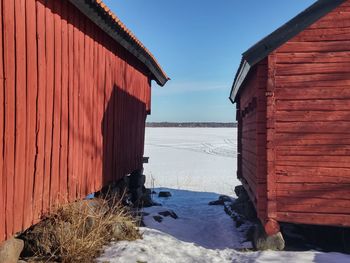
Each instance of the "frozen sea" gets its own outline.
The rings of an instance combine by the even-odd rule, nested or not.
[[[150,157],[149,164],[144,164],[145,173],[147,177],[147,187],[164,187],[176,189],[189,190],[207,192],[213,192],[221,194],[234,195],[233,189],[240,182],[236,179],[237,137],[237,128],[146,128],[145,156]]]

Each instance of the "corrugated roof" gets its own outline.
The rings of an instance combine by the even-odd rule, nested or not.
[[[153,55],[121,21],[103,2],[102,0],[69,0],[73,5],[77,7],[80,11],[88,17],[98,26],[132,54],[144,64],[150,71],[154,79],[159,85],[163,86],[169,79]]]
[[[346,1],[347,0],[318,0],[318,1],[301,13],[260,41],[243,53],[241,63],[236,74],[230,95],[230,100],[234,102],[240,88],[252,67],[261,61],[277,48],[288,41],[327,14]]]

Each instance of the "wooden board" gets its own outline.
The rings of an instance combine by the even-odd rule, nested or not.
[[[37,9],[36,17],[37,21],[36,25],[37,29],[37,60],[38,70],[37,74],[38,78],[37,97],[37,108],[36,141],[37,153],[35,167],[34,190],[33,215],[34,221],[38,220],[42,214],[43,210],[44,191],[45,155],[45,137],[46,103],[45,99],[46,95],[46,42],[45,7],[42,2],[36,0],[36,11]]]
[[[4,146],[4,119],[5,111],[4,107],[5,105],[4,96],[5,92],[4,88],[5,84],[4,73],[4,65],[3,50],[4,52],[3,43],[3,35],[1,32],[0,36],[0,149],[3,149]],[[5,189],[6,183],[5,178],[3,175],[3,162],[4,158],[3,154],[3,150],[0,153],[0,192],[1,190],[0,197],[0,225],[5,226],[5,222],[6,192],[6,187]],[[5,240],[5,228],[0,226],[0,240]],[[3,0],[0,0],[0,16],[3,17],[3,13],[2,8]],[[0,19],[0,30],[4,33],[4,29],[2,19]]]
[[[15,121],[16,103],[15,98],[16,94],[15,87],[16,72],[15,51],[15,29],[13,17],[15,16],[15,11],[14,2],[10,1],[3,1],[3,23],[4,31],[3,36],[4,50],[8,50],[4,54],[4,65],[5,87],[5,121],[4,144],[4,176],[6,188],[6,206],[5,210],[6,214],[5,216],[6,222],[6,237],[10,237],[14,232],[14,194],[15,162]]]
[[[74,102],[75,104],[74,95],[74,80],[75,76],[74,72],[76,64],[74,60],[74,24],[74,10],[71,5],[68,4],[67,6],[68,26],[68,63],[68,118],[66,124],[68,128],[68,151],[67,155],[68,161],[67,165],[68,187],[68,199],[71,203],[71,201],[75,200],[76,192],[76,183],[74,171],[74,160],[75,156],[74,141],[74,137],[75,133],[73,129],[75,121],[74,117]]]
[[[25,0],[15,1],[15,18],[16,16],[15,28],[16,38],[15,36],[16,50],[16,106],[15,116],[16,123],[15,134],[16,138],[15,149],[15,160],[14,195],[15,195],[14,202],[14,229],[16,232],[22,229],[24,218],[23,207],[25,196],[26,168],[26,135],[27,127],[26,108],[27,100],[26,65],[26,42]]]
[[[54,19],[54,80],[53,103],[53,123],[52,132],[53,136],[52,147],[51,171],[50,198],[50,205],[51,207],[55,206],[58,202],[59,192],[60,170],[59,163],[60,154],[61,134],[61,112],[62,102],[61,98],[62,94],[62,36],[61,19],[60,15],[62,11],[62,3],[59,1],[54,1],[53,5]]]
[[[54,42],[54,22],[52,10],[53,8],[53,1],[49,0],[46,5],[45,24],[46,28],[45,33],[46,40],[45,44],[46,56],[46,81],[45,114],[46,119],[45,124],[45,162],[44,166],[45,168],[44,177],[43,200],[43,213],[48,212],[50,207],[51,181],[51,167],[52,145],[52,138],[53,116],[53,109],[54,87],[54,51],[55,47]]]
[[[26,20],[26,61],[27,77],[26,82],[27,86],[26,117],[27,121],[26,132],[27,130],[26,139],[26,160],[25,193],[23,205],[24,213],[24,217],[23,228],[27,228],[32,225],[34,219],[33,214],[34,202],[33,197],[35,174],[35,161],[37,157],[36,131],[37,117],[37,105],[38,89],[37,91],[38,83],[37,76],[38,74],[37,63],[32,63],[37,61],[37,51],[36,8],[36,4],[35,0],[25,0]]]
[[[60,203],[65,202],[69,200],[68,191],[68,144],[69,122],[69,100],[68,96],[69,78],[69,59],[68,50],[69,46],[68,33],[68,3],[64,1],[61,7],[62,12],[61,21],[61,31],[62,35],[61,39],[62,43],[61,50],[62,57],[61,66],[62,70],[61,71],[61,106],[60,127],[61,131],[60,136],[60,144],[59,167],[59,194],[58,196]]]

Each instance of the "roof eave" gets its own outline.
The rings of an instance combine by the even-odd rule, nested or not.
[[[238,92],[239,91],[251,68],[250,64],[245,60],[243,60],[238,70],[238,73],[236,77],[231,90],[230,99],[233,104],[236,100],[236,99]]]
[[[96,2],[91,0],[68,0],[93,22],[118,43],[127,50],[134,56],[143,64],[147,67],[151,74],[152,78],[156,81],[159,86],[164,86],[169,79],[151,55],[150,55],[133,41],[131,37],[126,34],[112,18],[108,15],[101,12],[97,11],[95,6]]]

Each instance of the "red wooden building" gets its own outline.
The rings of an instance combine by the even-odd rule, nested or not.
[[[145,121],[151,106],[151,79],[163,86],[168,79],[153,56],[103,3],[99,0],[0,0],[0,213],[0,242],[37,222],[53,205],[82,198],[142,167],[144,144]]]
[[[236,75],[230,97],[231,101],[236,103],[238,127],[238,175],[256,208],[257,214],[269,236],[279,231],[279,222],[285,222],[350,227],[350,0],[319,0],[313,5],[252,47],[243,54],[243,59]]]

